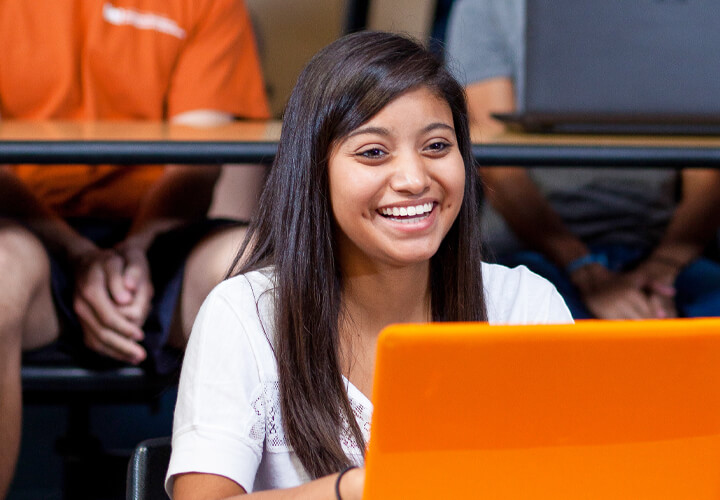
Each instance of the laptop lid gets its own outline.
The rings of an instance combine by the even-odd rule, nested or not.
[[[535,498],[568,499],[718,499],[720,492],[720,318],[631,322],[581,321],[574,325],[494,326],[478,323],[391,326],[382,332],[378,344],[373,393],[374,410],[366,466],[365,500],[458,498],[521,499]]]
[[[720,10],[714,0],[526,0],[525,73],[525,111],[523,121],[539,130],[547,128],[557,131],[680,133],[720,133],[720,33]]]

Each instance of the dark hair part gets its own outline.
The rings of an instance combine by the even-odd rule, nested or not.
[[[320,51],[309,63],[300,76],[286,107],[278,152],[259,203],[258,212],[235,264],[249,247],[253,247],[240,273],[274,265],[275,286],[274,347],[278,365],[283,425],[287,437],[303,465],[313,478],[339,471],[350,463],[341,446],[343,425],[349,426],[351,437],[364,450],[365,443],[349,402],[340,367],[339,330],[343,278],[337,258],[333,216],[329,200],[328,159],[333,145],[374,116],[390,102],[406,92],[425,86],[448,104],[452,112],[456,136],[465,165],[466,178],[463,202],[458,216],[435,256],[431,258],[430,283],[433,321],[486,321],[481,269],[477,175],[472,158],[464,91],[436,57],[410,38],[394,34],[368,31],[345,36]]]

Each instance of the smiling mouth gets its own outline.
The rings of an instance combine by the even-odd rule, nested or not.
[[[435,203],[430,202],[414,206],[402,207],[390,207],[378,209],[378,212],[384,217],[393,221],[404,223],[415,223],[427,218],[432,212],[435,206]]]

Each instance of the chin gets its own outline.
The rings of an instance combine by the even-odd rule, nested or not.
[[[404,266],[409,266],[429,262],[431,258],[436,254],[437,248],[433,251],[419,252],[396,254],[392,255],[388,260],[401,267]]]

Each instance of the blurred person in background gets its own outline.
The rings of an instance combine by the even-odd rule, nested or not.
[[[244,226],[205,218],[221,166],[0,165],[0,400],[0,438],[4,447],[0,460],[0,499],[6,495],[16,462],[21,428],[21,353],[51,346],[91,365],[140,364],[159,372],[175,371],[197,310],[210,289],[224,277],[245,231]],[[269,113],[250,19],[242,0],[139,0],[45,1],[5,0],[0,7],[0,120],[150,120],[197,126],[221,125],[237,118],[266,119]],[[236,195],[257,198],[256,192],[243,192]]]
[[[626,319],[714,316],[720,315],[720,264],[702,256],[717,229],[720,210],[720,171],[695,169],[561,168],[526,168],[507,166],[481,168],[486,198],[483,227],[486,255],[495,254],[499,262],[511,266],[523,264],[553,282],[564,297],[575,319],[591,318]],[[448,62],[466,88],[471,119],[483,137],[489,137],[504,132],[504,125],[490,114],[514,112],[523,101],[525,0],[457,0],[453,6],[448,31]]]

